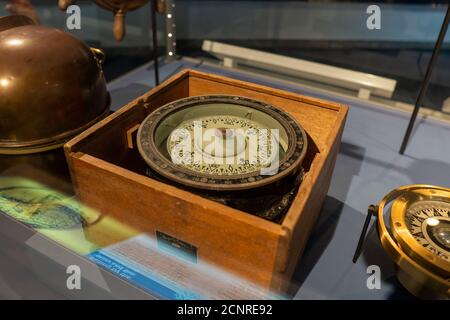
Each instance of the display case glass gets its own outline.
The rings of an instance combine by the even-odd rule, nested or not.
[[[385,254],[385,242],[376,235],[376,222],[370,227],[355,264],[351,259],[363,226],[368,205],[378,203],[390,191],[404,185],[435,185],[448,189],[450,120],[450,36],[445,34],[449,18],[446,1],[349,1],[231,0],[70,1],[0,0],[0,262],[0,298],[41,298],[278,299],[383,299],[420,297],[420,290],[405,289],[396,277],[396,261]],[[264,156],[277,155],[276,175],[255,174],[273,165],[239,158],[252,151],[250,134],[232,130],[279,130],[263,147],[280,146],[280,150]],[[209,161],[206,165],[194,162],[180,164],[173,160],[184,136],[192,134],[189,144]],[[214,145],[195,136],[196,129],[211,129]],[[436,237],[441,245],[448,237],[447,217],[444,225]],[[371,286],[367,278],[381,269],[379,279]],[[80,290],[75,276],[80,270],[83,286]],[[446,255],[449,247],[438,245]],[[438,280],[441,289],[447,282]],[[211,162],[220,158],[222,165]]]

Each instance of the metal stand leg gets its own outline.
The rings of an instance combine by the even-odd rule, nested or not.
[[[156,9],[156,1],[158,0],[151,0],[151,9],[152,29],[153,51],[154,70],[155,80],[155,85],[159,85],[159,68],[158,57],[157,30]]]
[[[165,10],[166,32],[166,60],[171,61],[175,59],[176,55],[176,36],[175,9],[176,5],[175,4],[175,0],[166,0],[165,2],[166,6]]]
[[[426,73],[421,86],[418,97],[415,104],[414,110],[412,114],[403,140],[399,152],[400,154],[404,154],[406,148],[416,119],[421,106],[430,81],[431,75],[435,65],[438,56],[443,42],[448,28],[450,17],[450,6],[448,6],[447,10],[442,26],[429,63],[427,69]]]
[[[353,257],[353,263],[356,263],[360,255],[364,242],[370,222],[373,215],[375,215],[378,210],[377,206],[371,205],[370,205],[368,209],[368,210],[365,222],[359,239],[358,244]]]

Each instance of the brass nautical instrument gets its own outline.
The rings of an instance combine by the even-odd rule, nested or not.
[[[305,131],[293,118],[283,111],[271,105],[245,97],[220,95],[190,97],[172,102],[154,111],[141,123],[137,136],[137,143],[139,151],[149,168],[148,175],[200,194],[211,199],[270,220],[279,221],[288,208],[302,177],[303,171],[301,166],[307,150],[307,139]]]
[[[76,38],[59,30],[37,25],[28,17],[17,15],[0,18],[0,175],[27,175],[21,168],[31,168],[44,171],[61,181],[60,186],[65,181],[70,180],[62,145],[70,139],[105,116],[109,113],[110,97],[107,91],[101,65],[105,58],[103,52],[97,49],[92,49]]]
[[[103,53],[97,49],[91,49],[74,36],[59,30],[37,25],[30,18],[23,16],[8,16],[0,19],[0,154],[12,155],[37,153],[58,148],[66,141],[85,129],[109,113],[110,96],[107,91],[101,65],[104,59]]]
[[[389,193],[376,207],[372,207],[378,219],[377,226],[381,243],[383,247],[394,261],[397,267],[397,277],[404,287],[416,296],[426,298],[450,299],[450,189],[442,187],[427,185],[411,185],[398,188]],[[384,214],[388,209],[390,213],[389,220],[385,220]]]
[[[149,0],[94,0],[95,3],[101,7],[114,13],[114,18],[113,33],[116,40],[120,41],[124,38],[125,34],[125,17],[127,12],[138,9],[148,3]],[[59,8],[64,10],[77,1],[74,0],[59,0]]]

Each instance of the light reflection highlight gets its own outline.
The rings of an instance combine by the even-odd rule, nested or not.
[[[9,86],[11,82],[10,79],[6,78],[0,78],[0,87],[4,87],[5,88]]]
[[[23,44],[24,42],[24,40],[15,38],[8,40],[6,42],[7,45],[14,46],[19,46]]]

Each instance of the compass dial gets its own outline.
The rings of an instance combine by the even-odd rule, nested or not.
[[[0,187],[0,206],[4,212],[33,228],[44,229],[67,229],[79,227],[84,223],[80,213],[79,205],[72,199],[48,188],[42,187],[29,187],[19,186]]]
[[[251,120],[252,113],[248,113],[247,117],[243,117],[228,115],[222,115],[201,117],[185,121],[178,126],[172,133],[167,141],[167,149],[169,154],[172,155],[179,150],[177,156],[182,157],[181,148],[179,148],[184,142],[186,137],[189,139],[190,161],[179,162],[181,166],[194,171],[208,174],[227,175],[245,174],[257,171],[267,166],[264,160],[274,158],[274,152],[278,152],[278,159],[283,158],[288,143],[284,140],[280,142],[275,137],[271,135],[271,131],[262,124]],[[255,143],[254,150],[256,155],[265,150],[266,154],[262,160],[255,156],[255,161],[250,161],[249,156],[251,152],[252,143]],[[204,135],[196,137],[195,133],[196,129],[200,129],[204,132],[211,132],[210,137],[205,138]],[[259,139],[261,133],[264,134],[264,139]],[[182,132],[182,135],[177,135],[178,132]],[[285,131],[282,136],[286,136]],[[195,155],[199,155],[197,160]],[[275,149],[273,145],[277,145]]]
[[[443,188],[423,186],[408,190],[404,192],[393,202],[390,215],[391,221],[391,229],[395,239],[402,250],[421,265],[435,273],[445,277],[450,277],[450,192]]]
[[[406,213],[405,219],[408,229],[416,240],[424,247],[433,254],[446,261],[450,261],[450,203],[439,201],[422,201],[414,204],[409,207]]]

